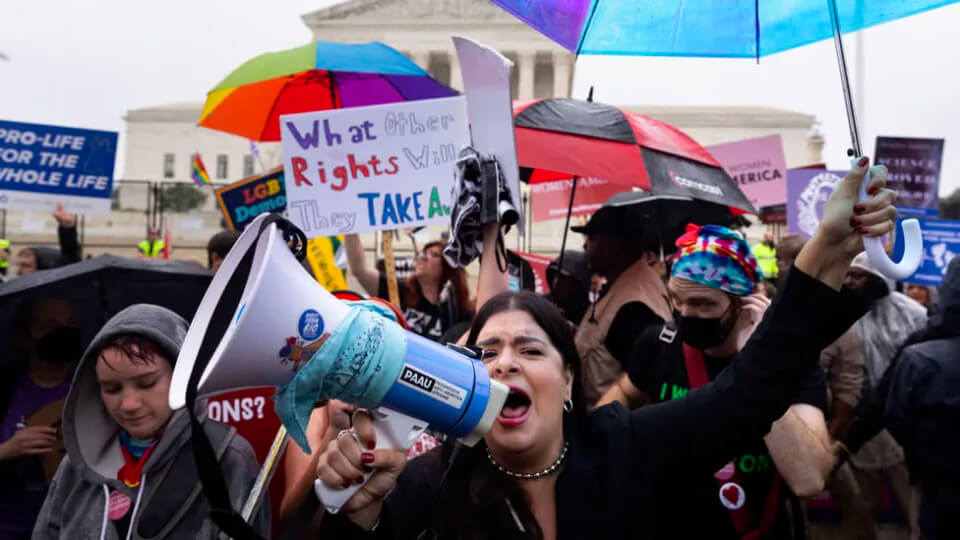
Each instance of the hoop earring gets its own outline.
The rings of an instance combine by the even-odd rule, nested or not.
[[[563,409],[565,413],[570,413],[572,412],[574,407],[572,399],[569,398],[563,402]]]

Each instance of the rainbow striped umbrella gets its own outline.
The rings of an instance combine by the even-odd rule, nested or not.
[[[398,51],[380,42],[352,44],[317,41],[298,48],[260,55],[248,61],[235,70],[209,93],[198,125],[238,135],[256,141],[280,141],[279,116],[286,114],[454,96],[456,92],[432,78],[429,74]]]

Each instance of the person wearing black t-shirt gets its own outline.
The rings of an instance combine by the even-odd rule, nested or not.
[[[633,407],[684,398],[690,390],[705,385],[727,367],[754,330],[770,302],[764,295],[753,293],[762,278],[757,261],[746,242],[731,230],[718,226],[692,227],[676,242],[681,251],[667,288],[676,311],[673,322],[645,331],[638,340],[628,374],[605,396],[603,402],[620,401]],[[792,406],[766,437],[756,439],[738,449],[738,455],[711,477],[676,472],[677,480],[663,499],[663,513],[670,515],[678,538],[796,538],[804,536],[800,511],[790,490],[807,496],[821,491],[833,459],[823,413],[826,407],[826,382],[823,370],[810,370],[791,397]],[[684,499],[682,506],[672,503]]]
[[[397,280],[400,294],[400,307],[411,331],[433,340],[439,340],[449,328],[460,322],[471,319],[473,308],[469,293],[466,275],[464,269],[451,267],[442,256],[443,242],[435,241],[426,244],[417,255],[415,269],[412,277]],[[345,236],[344,244],[349,267],[367,293],[389,300],[386,275],[367,265],[362,245],[358,236],[354,234]]]

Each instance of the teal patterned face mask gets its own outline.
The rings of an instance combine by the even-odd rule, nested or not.
[[[306,428],[311,413],[318,398],[334,398],[365,408],[374,408],[383,400],[402,369],[407,347],[406,333],[399,325],[389,323],[386,319],[395,320],[394,312],[377,302],[352,302],[353,307],[309,361],[301,368],[290,382],[279,389],[274,397],[276,413],[294,441],[307,453],[311,452],[306,435]]]

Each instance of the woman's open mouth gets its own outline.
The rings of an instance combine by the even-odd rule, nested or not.
[[[525,391],[519,388],[514,387],[510,387],[510,392],[506,400],[503,408],[498,418],[498,422],[502,425],[508,427],[513,427],[521,425],[527,419],[530,410],[531,400]]]

